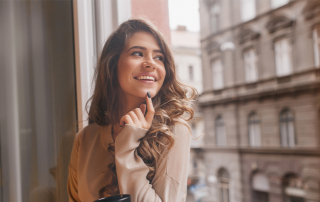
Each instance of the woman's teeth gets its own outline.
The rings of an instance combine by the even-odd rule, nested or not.
[[[150,80],[155,81],[155,78],[150,76],[140,76],[136,78],[138,79],[136,80]]]

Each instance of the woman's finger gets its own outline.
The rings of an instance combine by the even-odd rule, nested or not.
[[[154,113],[154,108],[152,102],[151,96],[150,95],[148,91],[146,97],[147,108],[148,110],[145,116],[145,118],[149,125],[151,126],[154,115],[155,111]]]
[[[131,111],[127,114],[130,116],[132,120],[134,125],[138,127],[141,127],[141,122],[138,117],[136,113],[134,112],[136,111]]]
[[[141,104],[140,107],[141,112],[142,110],[143,118],[145,116],[146,108],[146,104]]]
[[[134,125],[132,120],[130,116],[128,114],[124,116],[120,119],[120,126],[122,126],[122,128],[125,124],[129,124]]]

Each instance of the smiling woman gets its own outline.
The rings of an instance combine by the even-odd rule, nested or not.
[[[95,74],[95,88],[89,112],[89,125],[82,130],[76,135],[69,167],[68,189],[70,201],[93,201],[99,198],[120,194],[130,194],[133,202],[170,201],[186,201],[188,169],[190,150],[190,130],[185,122],[193,117],[193,111],[190,104],[197,96],[196,90],[179,82],[176,77],[174,62],[170,49],[161,33],[147,21],[139,19],[125,21],[109,38],[103,49]]]

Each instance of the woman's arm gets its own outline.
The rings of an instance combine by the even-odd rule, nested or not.
[[[69,198],[69,202],[80,202],[80,200],[78,194],[78,190],[77,171],[78,159],[80,140],[79,142],[80,136],[83,132],[83,130],[76,134],[74,142],[70,159],[69,167],[69,173],[67,187]]]
[[[186,194],[187,181],[190,150],[190,133],[188,128],[183,124],[178,123],[174,127],[172,132],[175,140],[173,148],[167,153],[157,166],[157,170],[151,185],[147,179],[146,179],[149,169],[143,161],[140,156],[137,155],[136,149],[139,145],[139,139],[146,135],[147,129],[140,128],[133,125],[126,124],[125,127],[117,137],[115,143],[115,158],[117,173],[119,188],[121,194],[130,194],[133,202],[180,202],[185,200]]]

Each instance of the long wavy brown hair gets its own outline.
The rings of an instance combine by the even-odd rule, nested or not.
[[[157,164],[164,154],[171,149],[174,143],[173,135],[168,127],[178,122],[183,122],[179,117],[187,121],[192,119],[194,114],[193,110],[192,103],[198,96],[196,89],[181,83],[177,79],[174,60],[170,49],[163,36],[154,25],[144,19],[131,19],[121,24],[116,31],[113,32],[106,42],[102,51],[95,73],[95,87],[93,95],[87,103],[91,103],[89,111],[89,123],[95,123],[102,126],[119,123],[121,114],[120,98],[117,71],[117,66],[120,55],[123,50],[126,40],[130,38],[134,33],[141,32],[147,32],[153,35],[164,54],[164,64],[166,72],[166,76],[163,85],[157,94],[152,100],[154,105],[155,113],[151,128],[141,140],[137,152],[144,162],[149,168],[149,172],[146,177],[151,183],[157,169]],[[119,194],[115,161],[108,166],[112,173],[112,181],[100,190],[100,197],[105,192],[111,195]],[[114,158],[114,143],[109,144],[108,150]]]

